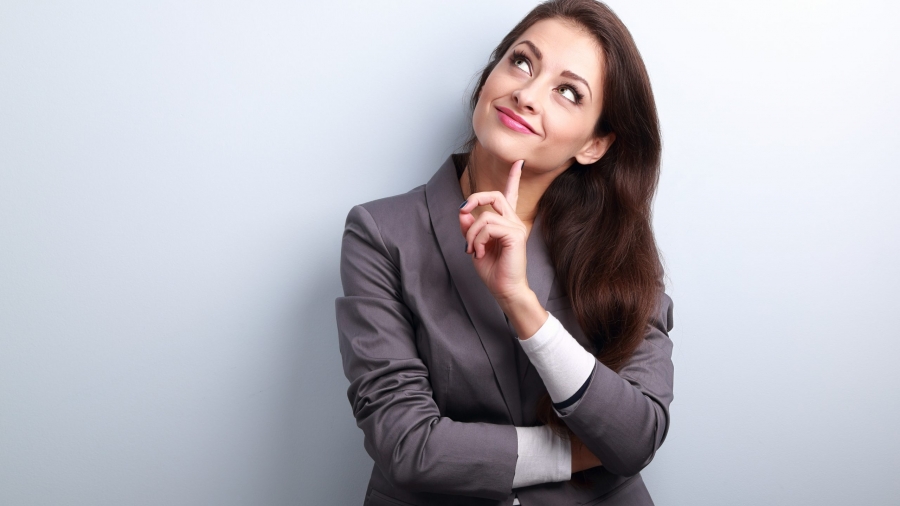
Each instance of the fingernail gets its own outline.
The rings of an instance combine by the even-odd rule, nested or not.
[[[521,166],[521,170],[525,171],[524,170],[525,165],[525,161],[523,158],[523,162]]]
[[[459,209],[461,209],[467,204],[467,200],[468,199],[464,200],[462,204],[459,207]]]

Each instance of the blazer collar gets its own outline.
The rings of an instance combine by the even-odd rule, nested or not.
[[[513,422],[517,425],[522,424],[521,401],[516,366],[514,336],[501,309],[474,268],[471,257],[464,252],[465,242],[460,230],[458,209],[463,200],[456,163],[463,163],[464,155],[452,154],[441,166],[426,185],[425,192],[429,215],[443,257],[452,279],[488,357]],[[526,243],[526,270],[528,282],[541,304],[545,306],[555,274],[541,231],[541,216],[537,215]]]

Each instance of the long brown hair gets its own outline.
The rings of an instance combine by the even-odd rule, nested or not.
[[[572,308],[583,331],[591,340],[597,360],[615,371],[620,370],[643,340],[648,322],[656,307],[663,273],[651,226],[651,204],[658,183],[661,153],[661,139],[656,108],[646,68],[628,29],[607,6],[594,0],[552,0],[540,4],[512,29],[494,50],[471,97],[471,105],[474,111],[481,90],[491,72],[518,38],[535,22],[551,18],[573,21],[591,33],[599,43],[605,56],[604,101],[594,132],[598,137],[614,132],[615,140],[601,159],[590,165],[581,165],[577,161],[553,181],[539,201],[537,211],[541,215],[543,235],[558,277],[572,303]],[[559,429],[563,428],[546,395],[539,405],[539,417],[546,423]],[[473,133],[465,147],[470,155],[476,141]]]

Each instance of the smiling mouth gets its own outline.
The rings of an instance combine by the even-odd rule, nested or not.
[[[504,107],[497,107],[498,115],[498,119],[506,126],[512,130],[522,133],[529,134],[536,134],[536,132],[522,119],[510,110]]]

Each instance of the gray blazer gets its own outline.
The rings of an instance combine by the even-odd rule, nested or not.
[[[365,448],[374,463],[364,505],[511,505],[514,497],[511,489],[517,457],[516,426],[537,426],[536,403],[547,390],[515,339],[515,333],[466,254],[458,220],[458,208],[463,199],[459,182],[463,162],[459,154],[450,156],[427,183],[408,192],[353,207],[348,214],[343,238],[340,267],[344,296],[336,299],[336,315],[344,373],[350,382],[347,393],[357,424],[365,434]],[[561,418],[604,464],[580,474],[588,484],[571,481],[542,484],[515,490],[523,506],[584,504],[648,505],[653,503],[638,472],[649,463],[666,436],[673,385],[672,344],[667,333],[672,327],[672,300],[660,290],[658,310],[647,330],[646,338],[627,365],[618,374],[597,361],[589,387],[573,411]],[[541,234],[538,216],[527,240],[527,278],[540,301],[583,346],[588,343],[558,282]]]

